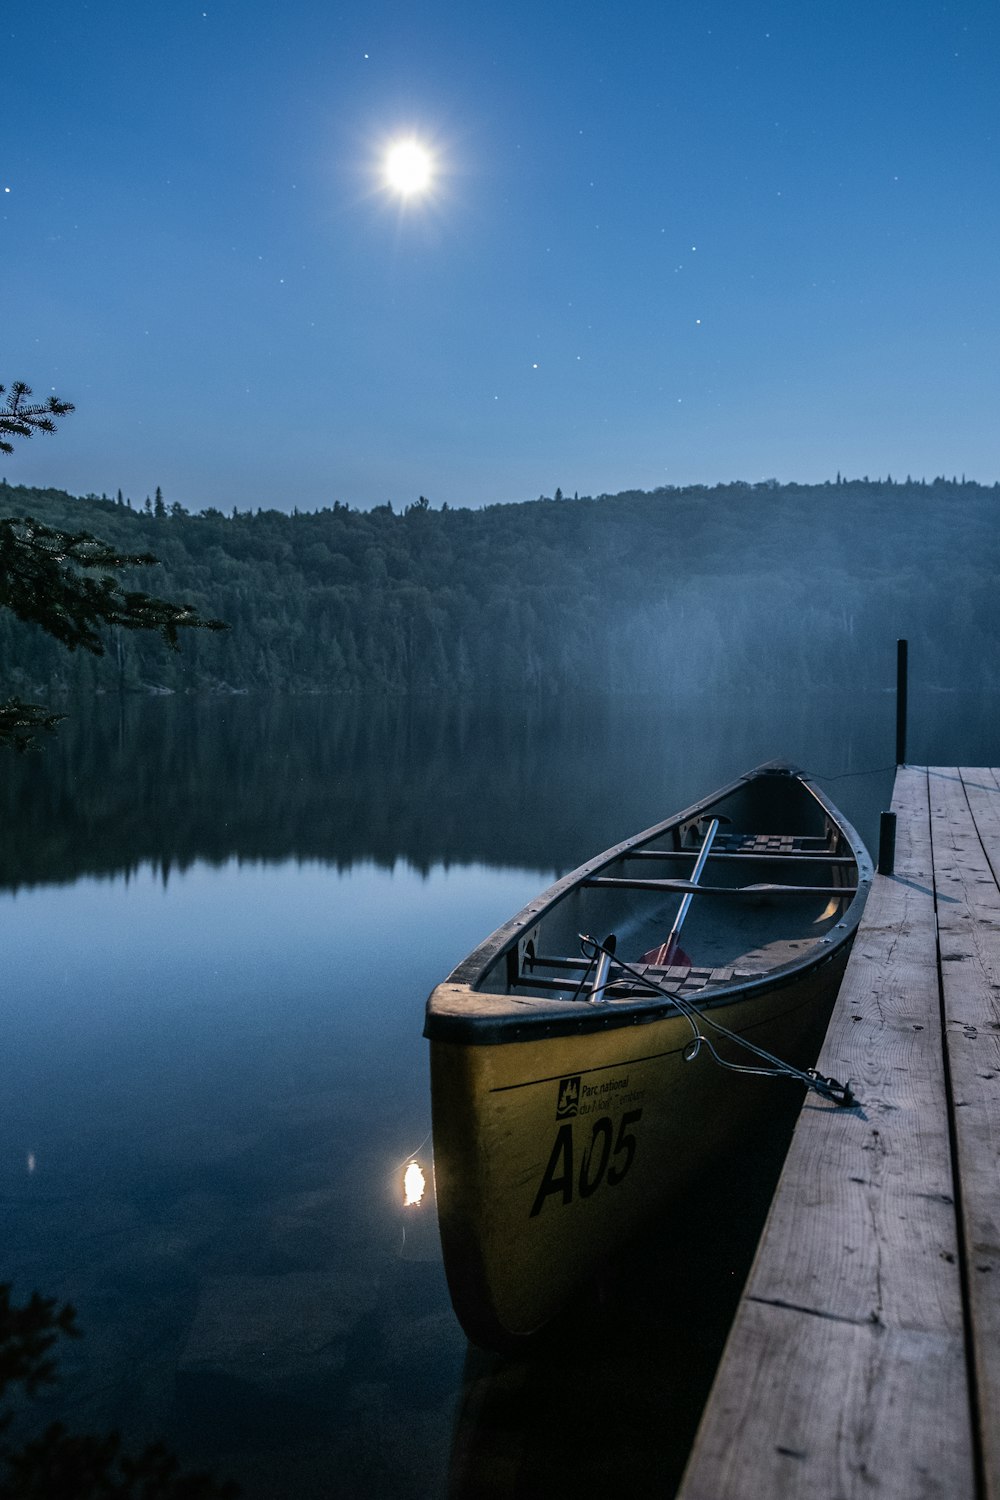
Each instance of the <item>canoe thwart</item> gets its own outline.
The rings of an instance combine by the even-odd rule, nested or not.
[[[597,887],[657,891],[666,893],[719,895],[726,896],[797,895],[827,895],[847,898],[856,895],[858,886],[797,885],[773,883],[763,883],[733,887],[705,886],[686,880],[631,877],[592,876],[580,882],[587,887]]]
[[[708,863],[724,862],[753,863],[817,863],[833,866],[855,866],[857,861],[854,857],[813,850],[741,850],[713,848],[708,857]],[[698,856],[697,848],[675,849],[651,849],[643,848],[629,851],[623,856],[629,859],[675,861],[692,861]]]

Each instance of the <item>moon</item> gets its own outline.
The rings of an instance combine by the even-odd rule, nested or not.
[[[387,186],[404,198],[415,197],[427,191],[433,179],[434,164],[430,152],[415,139],[397,141],[387,151],[384,162],[384,177]]]

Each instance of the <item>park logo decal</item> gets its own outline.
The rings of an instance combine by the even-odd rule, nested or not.
[[[580,1075],[560,1079],[556,1109],[556,1119],[561,1120],[573,1117],[578,1114],[580,1091]]]

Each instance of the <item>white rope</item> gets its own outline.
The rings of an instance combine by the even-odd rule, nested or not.
[[[692,1039],[684,1049],[685,1061],[694,1061],[704,1044],[718,1066],[733,1072],[764,1077],[787,1077],[795,1080],[821,1096],[843,1106],[853,1106],[857,1101],[851,1089],[850,1080],[845,1084],[819,1073],[814,1069],[799,1069],[726,1027],[700,1010],[690,1001],[619,958],[616,962],[618,969],[631,976],[644,987],[652,989],[671,1002],[692,1028]],[[767,1063],[766,1067],[735,1063],[721,1056],[711,1040],[700,1028],[702,1024]],[[580,934],[581,953],[593,963],[599,952],[614,957],[614,951],[588,935]]]

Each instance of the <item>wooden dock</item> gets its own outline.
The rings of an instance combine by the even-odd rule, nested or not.
[[[680,1490],[678,1500],[872,1500],[1000,1500],[1000,771],[902,766],[897,773],[893,805],[898,820],[895,873],[876,877],[818,1065],[821,1072],[852,1081],[858,1104],[852,1110],[807,1098]]]

